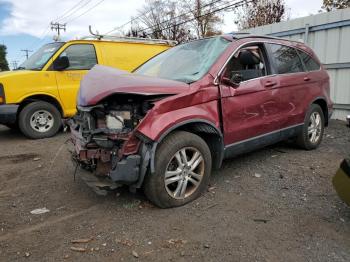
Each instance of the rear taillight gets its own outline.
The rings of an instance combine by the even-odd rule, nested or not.
[[[5,104],[5,96],[4,89],[2,84],[0,84],[0,104]]]

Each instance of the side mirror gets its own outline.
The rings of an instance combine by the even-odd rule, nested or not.
[[[231,79],[231,82],[235,84],[234,85],[238,86],[243,80],[243,78],[242,74],[238,73],[234,73]]]
[[[223,84],[236,88],[239,86],[243,79],[242,75],[238,73],[235,73],[232,77],[231,79],[227,78],[228,77],[223,77],[221,81],[222,81]]]
[[[67,56],[61,56],[57,58],[53,63],[53,69],[57,71],[61,71],[69,67],[70,65],[69,60]]]

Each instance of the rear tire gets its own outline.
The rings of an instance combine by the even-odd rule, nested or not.
[[[308,150],[316,149],[322,141],[324,130],[325,121],[323,112],[320,106],[316,104],[312,104],[309,109],[306,115],[304,124],[302,130],[299,134],[297,138],[297,144],[302,148]]]
[[[204,140],[198,136],[188,132],[178,131],[169,135],[159,146],[156,152],[155,159],[155,173],[146,175],[144,187],[145,193],[149,200],[159,207],[166,208],[181,206],[190,202],[196,199],[206,190],[210,177],[212,162],[211,154],[208,146]]]
[[[20,129],[23,134],[29,138],[34,139],[39,139],[51,137],[55,135],[58,131],[61,125],[61,115],[57,108],[53,105],[49,103],[42,101],[33,102],[25,106],[20,113],[18,123]]]

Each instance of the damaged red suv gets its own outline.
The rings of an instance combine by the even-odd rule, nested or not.
[[[324,130],[332,113],[332,105],[330,94],[329,76],[312,50],[303,43],[268,37],[234,34],[198,40],[179,45],[156,56],[131,73],[101,66],[94,67],[82,81],[78,101],[78,114],[69,121],[74,148],[73,157],[82,171],[82,178],[98,193],[102,194],[121,185],[128,185],[132,191],[143,187],[146,195],[157,206],[164,208],[183,205],[197,198],[206,189],[212,168],[219,168],[225,158],[231,157],[287,139],[293,138],[302,148],[309,150],[317,148],[321,142]]]

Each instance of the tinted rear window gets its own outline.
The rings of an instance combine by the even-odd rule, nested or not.
[[[317,61],[312,58],[311,56],[304,52],[300,50],[298,50],[298,52],[300,56],[303,61],[305,66],[308,71],[315,71],[320,69],[320,66]]]
[[[293,73],[302,72],[304,71],[303,65],[297,52],[295,49],[290,47],[276,44],[269,44],[272,54],[272,58],[274,62],[276,73],[281,74]]]

